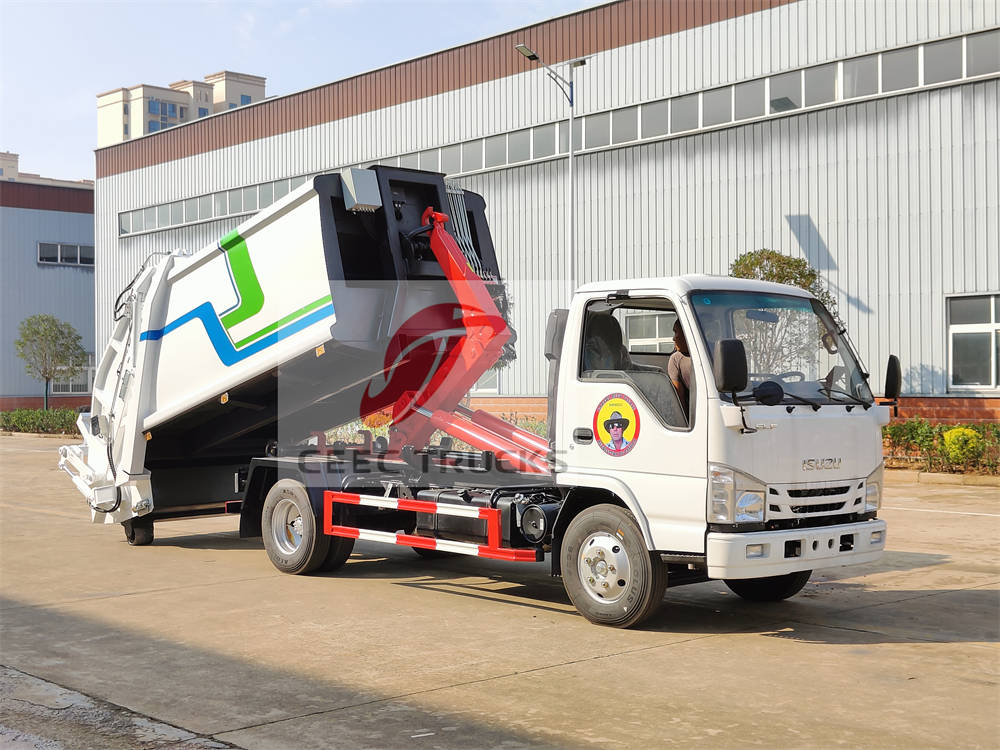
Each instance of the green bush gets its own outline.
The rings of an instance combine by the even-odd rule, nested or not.
[[[1000,470],[1000,425],[992,423],[981,423],[962,425],[934,425],[920,417],[889,424],[883,428],[883,436],[888,458],[910,463],[917,462],[926,471],[976,472],[995,474]]]
[[[942,435],[945,452],[950,462],[957,465],[963,465],[971,463],[977,463],[983,453],[983,440],[975,430],[967,427],[957,427],[944,431]]]
[[[0,412],[0,430],[6,431],[36,433],[78,433],[75,425],[78,414],[75,410],[66,408],[48,410],[36,409],[19,409],[7,412]]]

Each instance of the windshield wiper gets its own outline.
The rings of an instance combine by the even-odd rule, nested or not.
[[[871,408],[872,404],[857,397],[847,392],[835,388],[819,387],[819,391],[833,400],[841,403],[845,403],[843,399],[834,398],[834,394],[845,396],[853,403],[862,405],[866,411]]]
[[[800,403],[808,405],[812,407],[813,411],[818,411],[822,405],[818,401],[810,400],[786,391],[784,394],[784,398],[790,398]]]

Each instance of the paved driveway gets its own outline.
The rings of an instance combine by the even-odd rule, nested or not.
[[[662,610],[639,630],[619,631],[590,625],[577,614],[545,564],[506,564],[464,559],[426,562],[409,551],[362,543],[341,573],[306,577],[282,576],[270,566],[259,539],[239,540],[234,517],[160,523],[153,546],[129,549],[119,526],[91,525],[82,498],[55,465],[58,440],[0,436],[0,661],[9,668],[0,675],[0,741],[30,747],[130,747],[375,748],[958,747],[1000,746],[1000,548],[1000,489],[903,484],[890,479],[883,515],[889,524],[888,551],[880,563],[818,575],[797,598],[778,605],[748,605],[716,582],[668,590]]]

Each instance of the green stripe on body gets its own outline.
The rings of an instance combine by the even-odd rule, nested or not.
[[[221,322],[227,330],[255,315],[263,308],[264,296],[258,279],[249,256],[245,240],[235,230],[221,238],[220,247],[226,253],[227,259],[237,290],[240,300],[239,306],[221,318]]]
[[[289,314],[234,344],[236,348],[240,348],[264,336],[306,314],[324,305],[332,302],[332,295],[326,295],[326,296],[316,300]]]

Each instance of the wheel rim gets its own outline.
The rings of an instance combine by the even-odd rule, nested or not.
[[[303,528],[303,521],[297,505],[289,499],[282,499],[277,504],[272,515],[271,528],[271,536],[276,548],[283,554],[287,556],[293,555],[302,544]]]
[[[591,598],[600,603],[615,603],[624,596],[628,589],[631,571],[630,563],[621,540],[612,534],[604,532],[597,532],[589,535],[580,547],[578,558],[578,573],[584,589]]]

